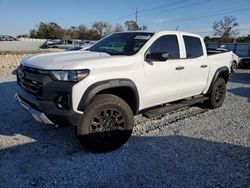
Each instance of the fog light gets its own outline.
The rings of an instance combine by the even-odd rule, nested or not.
[[[62,109],[66,109],[64,108],[68,109],[70,108],[69,103],[69,94],[65,93],[61,94],[60,94],[57,96],[55,101],[58,108]]]

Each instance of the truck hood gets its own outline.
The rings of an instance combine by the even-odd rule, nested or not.
[[[22,65],[27,66],[32,68],[48,70],[55,70],[72,69],[76,69],[84,67],[89,67],[88,64],[105,59],[111,57],[109,54],[101,52],[80,51],[73,51],[71,52],[62,52],[43,54],[33,55],[23,59],[21,63]]]

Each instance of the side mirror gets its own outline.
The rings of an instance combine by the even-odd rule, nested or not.
[[[169,56],[169,54],[167,53],[151,53],[146,55],[146,60],[157,61],[164,61],[168,60]]]

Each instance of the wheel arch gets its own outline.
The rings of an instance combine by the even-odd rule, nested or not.
[[[81,99],[77,109],[80,111],[84,111],[88,105],[96,95],[103,94],[112,94],[117,96],[121,98],[126,102],[128,103],[134,114],[137,114],[139,110],[139,96],[137,88],[135,84],[132,80],[126,79],[111,79],[113,80],[108,80],[97,82],[88,87],[86,91],[84,93]]]
[[[230,74],[228,67],[224,66],[216,70],[215,74],[214,75],[210,85],[207,93],[205,94],[210,94],[212,90],[214,84],[218,77],[220,77],[224,79],[227,84],[229,77],[229,72]]]

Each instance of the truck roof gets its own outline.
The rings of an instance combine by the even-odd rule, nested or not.
[[[135,31],[130,31],[116,32],[119,33],[134,33],[134,32],[138,33],[138,32],[142,33],[146,33],[159,34],[159,35],[164,34],[176,34],[187,35],[200,37],[200,35],[192,33],[181,31],[164,30],[158,31],[152,31],[142,30],[144,31],[140,30],[133,30]]]

